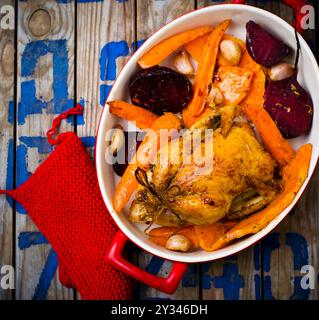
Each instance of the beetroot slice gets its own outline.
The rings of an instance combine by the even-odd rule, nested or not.
[[[308,133],[312,125],[313,113],[313,103],[310,96],[301,86],[298,82],[295,74],[293,77],[281,81],[271,82],[266,87],[264,107],[270,115],[277,125],[279,129],[285,138],[291,138],[306,134]]]
[[[184,75],[180,74],[169,68],[160,66],[156,66],[138,71],[133,77],[130,82],[130,96],[133,104],[134,104],[149,110],[158,115],[161,115],[165,112],[170,112],[177,113],[187,106],[192,96],[192,84]]]
[[[251,57],[258,63],[266,67],[270,67],[278,63],[291,52],[291,48],[284,43],[280,40],[276,38],[267,31],[253,21],[249,21],[246,25],[246,29],[247,33],[246,38],[246,43],[247,49]]]

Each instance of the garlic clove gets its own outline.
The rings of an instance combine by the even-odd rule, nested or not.
[[[206,100],[208,106],[212,106],[213,107],[217,105],[217,106],[222,105],[224,101],[224,97],[222,92],[221,91],[218,87],[212,86]]]
[[[239,44],[234,41],[230,40],[223,40],[220,44],[220,49],[221,53],[223,56],[231,65],[236,66],[238,65],[241,59],[242,55],[241,46],[240,48]]]
[[[182,74],[187,75],[193,75],[194,73],[194,69],[191,63],[189,55],[185,50],[182,50],[175,56],[174,61],[174,66],[177,71]]]
[[[192,245],[191,241],[186,237],[183,235],[177,234],[170,236],[166,243],[166,248],[169,250],[185,252],[189,251],[191,249]]]
[[[268,74],[269,78],[273,81],[278,81],[286,79],[291,77],[295,73],[295,69],[294,66],[288,63],[284,62],[283,62],[274,66],[269,69]]]
[[[109,149],[110,153],[114,155],[115,154],[122,148],[125,142],[124,133],[121,126],[117,126],[112,129],[112,130]]]

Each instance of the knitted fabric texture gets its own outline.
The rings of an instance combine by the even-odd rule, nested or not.
[[[95,168],[80,139],[72,132],[60,134],[57,140],[52,140],[52,136],[48,135],[49,141],[59,144],[51,154],[27,181],[16,190],[6,191],[0,191],[9,195],[22,204],[34,222],[50,243],[57,254],[59,262],[59,273],[61,282],[68,287],[73,287],[79,291],[83,299],[103,299],[107,300],[130,299],[132,290],[131,280],[125,275],[112,268],[106,261],[105,254],[117,230],[116,226],[103,201],[98,184]],[[61,116],[59,121],[67,116]]]

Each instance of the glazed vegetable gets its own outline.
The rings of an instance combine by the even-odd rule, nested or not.
[[[133,103],[158,115],[161,115],[165,112],[171,112],[175,113],[180,112],[183,108],[187,106],[192,94],[192,85],[187,77],[166,67],[156,66],[151,68],[138,71],[131,80],[130,85],[130,96]]]
[[[282,192],[268,207],[257,213],[252,215],[238,224],[236,225],[223,236],[219,238],[211,248],[213,251],[224,247],[234,240],[243,237],[247,235],[256,233],[263,229],[284,210],[292,203],[296,195],[303,184],[307,177],[312,153],[312,145],[306,144],[301,147],[298,151],[295,158],[283,169],[283,178],[284,188]]]
[[[259,25],[253,21],[249,21],[246,25],[246,29],[247,33],[246,40],[247,49],[252,58],[258,63],[266,67],[270,67],[280,62],[284,58],[291,52],[291,48],[264,29]]]
[[[231,104],[238,105],[246,96],[249,91],[251,82],[253,77],[253,73],[246,69],[234,66],[223,66],[218,69],[217,79],[214,83],[215,86],[219,87],[224,97],[227,104]]]
[[[141,129],[146,129],[151,127],[154,122],[154,121],[159,117],[152,113],[153,112],[148,111],[143,108],[127,103],[128,102],[117,100],[119,101],[110,101],[106,103],[109,105],[109,111],[113,114],[119,117],[123,118],[128,121],[132,121],[136,122],[137,127]]]
[[[208,86],[212,81],[214,71],[218,52],[219,48],[220,42],[231,21],[230,20],[226,20],[223,22],[213,30],[209,36],[206,44],[203,50],[202,56],[200,61],[198,67],[194,81],[194,90],[192,98],[187,108],[188,112],[193,116],[197,116],[201,114],[205,107],[205,103],[208,93]]]
[[[313,103],[310,96],[301,86],[298,82],[295,74],[293,77],[281,81],[271,82],[267,85],[265,96],[265,102],[264,106],[265,108],[277,125],[283,136],[287,138],[291,138],[306,134],[308,133],[312,125],[313,113]]]
[[[157,65],[161,62],[172,53],[180,47],[196,38],[201,36],[212,31],[212,27],[201,27],[183,32],[169,38],[163,41],[154,47],[140,58],[137,63],[143,68],[149,68],[153,66]]]
[[[119,213],[125,206],[133,193],[136,189],[138,185],[135,175],[135,170],[139,167],[147,170],[155,154],[159,147],[160,138],[159,140],[160,129],[165,129],[170,130],[172,129],[181,130],[181,122],[178,117],[171,113],[165,113],[164,115],[155,120],[151,128],[156,132],[157,136],[157,141],[154,142],[154,137],[148,133],[145,138],[139,147],[136,153],[131,162],[128,166],[117,187],[114,195],[113,204],[114,210]]]
[[[284,139],[275,123],[263,107],[264,103],[265,86],[266,78],[261,66],[253,60],[247,51],[243,55],[240,66],[254,73],[249,92],[245,99],[241,103],[241,107],[248,119],[254,123],[258,132],[261,137],[266,148],[277,162],[282,166],[286,164],[294,157],[295,153],[289,143]]]

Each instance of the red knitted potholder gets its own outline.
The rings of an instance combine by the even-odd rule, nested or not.
[[[59,262],[59,273],[61,282],[68,287],[73,287],[79,291],[83,299],[131,299],[132,286],[130,279],[107,264],[105,257],[106,252],[117,230],[115,225],[103,201],[98,184],[95,168],[80,139],[73,132],[61,133],[57,139],[53,138],[62,119],[64,119],[73,114],[79,114],[83,112],[82,106],[78,105],[59,116],[53,122],[53,128],[47,133],[49,143],[58,145],[51,155],[46,159],[29,179],[16,190],[8,191],[0,191],[10,196],[22,204],[34,222],[50,243],[57,254]]]

